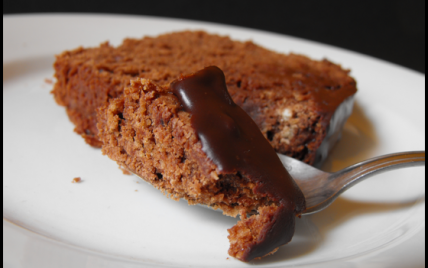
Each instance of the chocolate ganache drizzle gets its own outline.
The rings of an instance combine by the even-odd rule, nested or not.
[[[170,86],[174,94],[180,101],[184,110],[191,114],[191,122],[202,144],[202,149],[215,164],[220,174],[237,174],[238,172],[256,185],[253,189],[254,194],[267,197],[278,205],[278,209],[274,218],[257,243],[250,248],[246,254],[246,259],[250,260],[267,254],[275,248],[289,242],[294,234],[295,216],[301,214],[305,208],[305,200],[302,193],[280,161],[274,150],[262,134],[254,121],[237,105],[233,101],[227,90],[224,73],[217,67],[211,66],[188,76],[182,76],[177,80],[172,82]]]

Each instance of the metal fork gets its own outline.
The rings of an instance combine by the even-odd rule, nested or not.
[[[405,152],[390,154],[373,158],[353,165],[334,173],[325,172],[304,163],[298,160],[279,154],[278,155],[283,164],[301,189],[306,199],[306,209],[302,215],[306,215],[318,212],[326,208],[341,194],[358,183],[374,175],[387,171],[401,168],[425,165],[425,151],[415,151],[411,152]]]

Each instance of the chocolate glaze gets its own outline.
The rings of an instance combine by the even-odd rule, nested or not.
[[[302,193],[282,164],[271,145],[265,138],[255,123],[246,112],[234,103],[227,90],[224,73],[217,67],[212,66],[187,76],[183,76],[171,83],[170,87],[181,103],[184,110],[191,114],[191,123],[202,143],[202,148],[209,158],[215,163],[220,174],[235,174],[240,173],[256,185],[252,191],[262,196],[267,196],[279,206],[271,226],[266,226],[261,237],[245,254],[245,259],[248,260],[265,255],[277,247],[289,242],[294,233],[294,225],[295,215],[299,215],[305,208],[305,200]]]

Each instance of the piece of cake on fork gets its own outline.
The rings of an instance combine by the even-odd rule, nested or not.
[[[287,172],[274,150],[247,113],[234,103],[227,90],[223,73],[219,68],[212,66],[187,76],[182,76],[168,87],[163,87],[147,79],[134,79],[120,97],[111,100],[109,104],[99,109],[98,116],[99,139],[103,142],[102,151],[122,167],[138,175],[174,199],[184,198],[191,204],[201,204],[223,210],[224,214],[231,216],[241,215],[241,220],[229,230],[230,249],[228,254],[243,261],[248,261],[275,252],[278,247],[289,242],[294,234],[295,217],[300,215],[305,208],[305,200],[303,194]]]

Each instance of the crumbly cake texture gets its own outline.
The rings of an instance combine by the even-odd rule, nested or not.
[[[229,255],[243,261],[249,261],[275,252],[279,246],[289,242],[294,232],[295,216],[300,214],[304,208],[304,200],[303,196],[296,202],[289,202],[285,205],[271,196],[267,193],[258,193],[254,190],[257,185],[240,173],[226,174],[219,172],[216,166],[207,156],[202,149],[202,145],[195,130],[191,124],[191,115],[183,110],[177,98],[166,88],[160,86],[147,79],[137,79],[131,81],[131,85],[125,88],[123,94],[98,110],[98,123],[99,137],[103,144],[102,152],[118,163],[120,167],[129,170],[143,178],[171,198],[176,200],[183,198],[187,200],[189,204],[202,204],[210,206],[216,209],[222,209],[224,214],[235,217],[240,213],[241,219],[237,224],[228,230],[230,243]],[[271,230],[279,230],[287,233],[285,240],[275,241],[276,237],[281,237]],[[267,239],[274,240],[268,247],[263,242]],[[290,216],[283,218],[277,216],[284,213]],[[273,228],[278,225],[282,228]]]
[[[277,152],[285,154],[311,164],[317,161],[317,151],[327,134],[330,120],[339,104],[356,93],[356,84],[353,78],[348,75],[348,71],[326,60],[314,61],[304,56],[292,54],[286,55],[273,52],[249,42],[234,41],[227,37],[209,34],[201,31],[185,31],[138,39],[125,39],[121,45],[115,48],[106,43],[96,48],[80,48],[58,55],[54,64],[56,81],[52,92],[57,103],[66,107],[69,118],[75,125],[75,131],[79,134],[92,146],[100,147],[102,144],[98,137],[96,112],[97,108],[105,106],[111,98],[116,98],[122,95],[124,87],[129,85],[131,79],[146,78],[164,87],[181,74],[192,73],[211,65],[218,66],[225,73],[228,89],[235,103],[242,107],[252,118]]]

